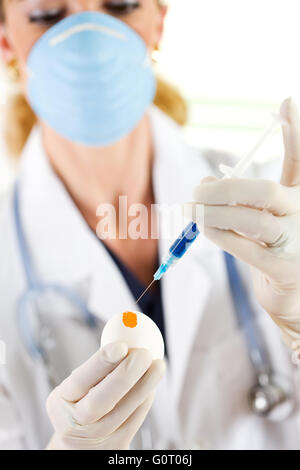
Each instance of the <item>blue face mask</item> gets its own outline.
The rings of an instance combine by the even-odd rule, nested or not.
[[[58,133],[69,140],[89,146],[104,146],[114,143],[132,131],[141,119],[155,95],[156,84],[146,46],[140,36],[123,22],[108,15],[95,12],[84,12],[67,17],[48,30],[33,46],[28,57],[28,99],[37,116],[44,121]]]

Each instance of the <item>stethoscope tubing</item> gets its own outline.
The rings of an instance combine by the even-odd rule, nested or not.
[[[81,312],[82,316],[88,325],[92,328],[96,328],[98,324],[96,318],[88,308],[83,298],[75,291],[66,285],[62,285],[42,282],[38,277],[31,262],[28,249],[22,227],[20,212],[19,193],[19,183],[16,182],[13,195],[13,207],[15,226],[19,250],[27,285],[27,288],[21,296],[18,302],[17,309],[17,320],[21,336],[28,351],[33,359],[44,358],[44,354],[42,346],[35,340],[29,320],[29,306],[33,304],[39,296],[48,292],[54,292],[64,297],[77,309]]]

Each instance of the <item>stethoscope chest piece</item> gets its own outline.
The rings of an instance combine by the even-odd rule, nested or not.
[[[292,383],[285,377],[271,373],[263,373],[258,376],[256,385],[251,390],[249,394],[249,404],[253,413],[260,417],[266,418],[271,421],[276,422],[282,421],[288,418],[293,412],[295,405],[292,390]]]

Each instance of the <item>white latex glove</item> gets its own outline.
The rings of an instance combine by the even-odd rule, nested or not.
[[[282,173],[281,184],[266,180],[244,179],[231,179],[217,180],[213,178],[206,178],[194,193],[196,203],[185,204],[184,213],[198,223],[208,238],[226,251],[252,266],[255,291],[260,303],[281,329],[284,337],[289,346],[294,348],[296,343],[300,345],[300,181],[300,118],[297,108],[290,98],[281,105],[281,115],[288,121],[283,127],[283,134],[285,149],[285,155]],[[197,207],[198,203],[204,207]]]
[[[128,449],[134,436],[142,424],[152,404],[156,387],[162,376],[165,368],[164,361],[158,360],[152,361],[152,355],[145,349],[135,349],[128,351],[126,343],[111,343],[98,351],[86,362],[78,368],[51,393],[47,401],[47,411],[55,432],[47,450],[61,449],[80,450],[90,449],[105,450]]]

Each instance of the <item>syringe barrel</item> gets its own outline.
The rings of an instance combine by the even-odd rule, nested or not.
[[[186,227],[179,237],[177,238],[171,246],[169,250],[169,253],[177,258],[182,258],[182,257],[186,252],[189,248],[190,246],[196,239],[200,233],[196,223],[192,222],[190,222]]]
[[[179,259],[182,258],[191,245],[196,239],[200,233],[197,226],[194,222],[190,222],[181,234],[175,241],[169,249],[168,253],[163,260],[162,263],[154,275],[154,280],[160,280],[164,274],[168,271],[170,267],[174,266]]]

